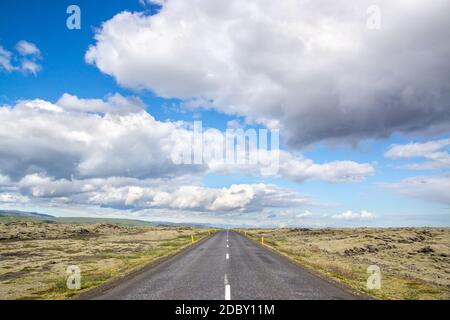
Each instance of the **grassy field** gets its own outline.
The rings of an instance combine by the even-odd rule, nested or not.
[[[47,223],[40,221],[17,221],[0,222],[0,299],[63,299],[73,297],[80,293],[123,275],[161,257],[174,253],[191,244],[191,236],[198,240],[208,235],[211,230],[185,227],[161,227],[145,226],[135,227],[106,223],[98,224],[87,224]],[[71,265],[78,265],[81,271],[81,290],[76,291],[67,289],[67,268]]]
[[[377,298],[386,299],[450,299],[450,228],[440,228],[345,229],[251,229],[238,231],[259,242],[263,236],[265,245],[289,257],[304,266],[318,273],[332,278],[337,281],[344,283],[361,292],[365,292]],[[381,290],[368,290],[366,286],[368,276],[367,269],[368,265],[376,265],[381,268],[382,282]]]

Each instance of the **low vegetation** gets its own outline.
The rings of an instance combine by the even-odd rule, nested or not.
[[[27,220],[23,219],[0,223],[0,299],[61,299],[73,297],[92,288],[123,275],[157,259],[174,253],[191,244],[193,235],[196,241],[210,234],[211,230],[197,228],[183,227],[130,226],[107,223],[72,224]],[[67,266],[76,265],[81,269],[81,290],[69,290],[66,285],[67,279]]]
[[[450,299],[450,228],[402,228],[380,229],[309,229],[295,228],[293,229],[257,229],[239,230],[244,234],[256,241],[260,241],[263,236],[265,245],[287,256],[311,270],[332,278],[337,281],[344,283],[361,292],[365,292],[377,298],[386,299]],[[377,265],[381,270],[381,290],[368,290],[366,285],[368,277],[367,268],[371,265]]]

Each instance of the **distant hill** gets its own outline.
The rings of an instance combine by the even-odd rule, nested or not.
[[[0,210],[0,215],[11,215],[21,217],[26,217],[45,218],[54,218],[53,216],[46,214],[44,214],[33,212],[18,211],[12,210]]]
[[[155,222],[133,219],[100,218],[82,217],[56,217],[51,215],[38,213],[12,210],[0,210],[0,222],[25,221],[36,221],[48,223],[75,224],[99,224],[104,223],[121,225],[126,226],[149,226],[172,227],[206,227],[198,224],[161,222]]]
[[[51,223],[57,223],[55,219],[57,219],[56,218],[50,215],[33,212],[18,211],[12,210],[0,210],[0,222],[7,223],[7,222],[18,221],[35,221]]]

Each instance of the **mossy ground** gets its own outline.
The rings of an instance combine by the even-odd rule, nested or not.
[[[198,240],[208,235],[208,230],[204,229],[168,227],[130,227],[107,224],[74,225],[66,224],[49,224],[31,221],[26,222],[18,222],[0,223],[0,282],[0,299],[63,299],[73,297],[80,293],[102,284],[109,280],[122,276],[131,271],[164,256],[174,253],[191,244],[191,236]],[[75,291],[67,289],[67,268],[71,265],[78,265],[81,271],[81,290]]]
[[[357,290],[381,299],[450,299],[450,228],[403,228],[369,229],[365,228],[349,229],[297,229],[248,229],[239,231],[256,241],[260,241],[264,236],[264,244],[289,257],[305,267],[343,283]],[[369,275],[366,268],[371,265],[376,265],[380,267],[382,277],[380,290],[368,290],[366,285]]]

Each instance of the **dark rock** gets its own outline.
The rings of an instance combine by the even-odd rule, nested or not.
[[[83,235],[90,234],[90,231],[86,229],[82,228],[81,228],[78,230],[77,231],[78,234]]]
[[[425,246],[427,247],[424,247],[419,250],[418,249],[418,253],[429,254],[429,253],[433,253],[435,251],[429,246]]]

